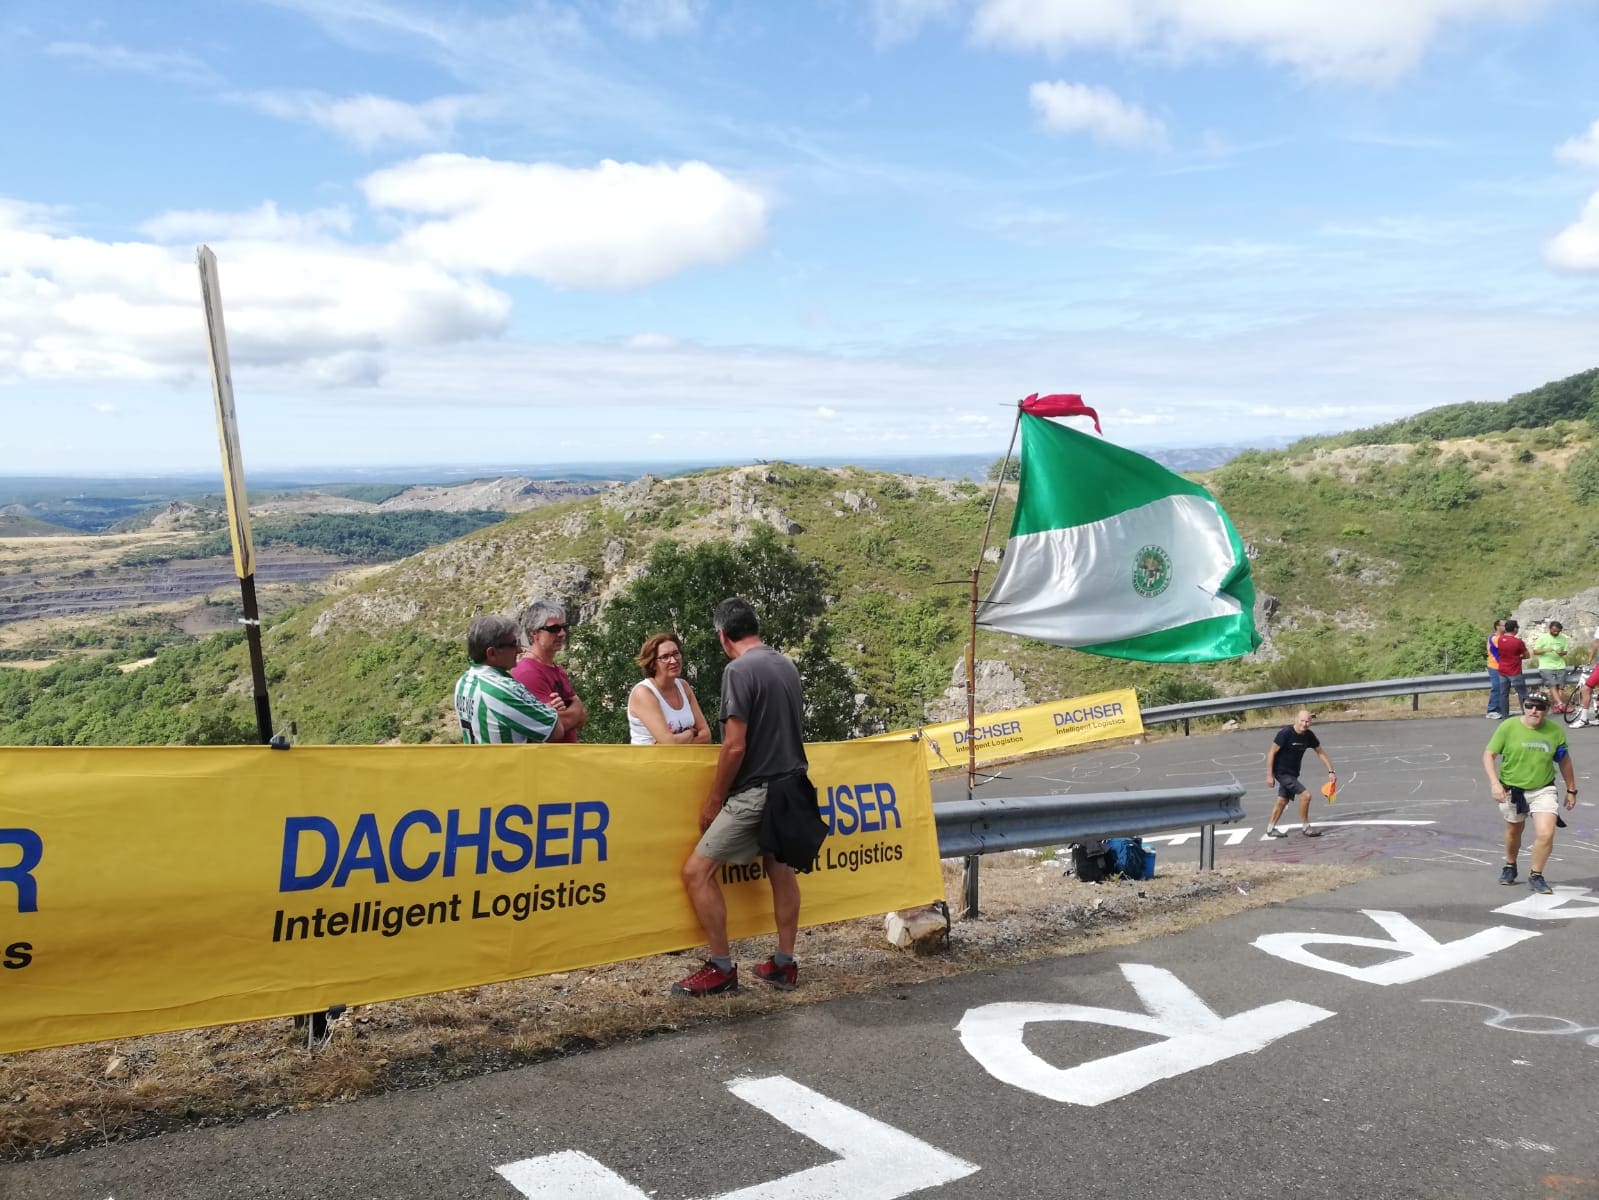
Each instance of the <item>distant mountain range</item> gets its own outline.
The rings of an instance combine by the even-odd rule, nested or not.
[[[0,528],[0,536],[69,531],[91,533],[104,531],[159,505],[221,494],[220,470],[216,475],[179,474],[120,477],[0,476],[0,508],[9,519]],[[593,462],[574,463],[486,464],[479,466],[418,465],[377,468],[281,470],[248,478],[253,509],[270,494],[339,489],[347,496],[355,489],[382,490],[378,484],[457,489],[474,480],[567,481],[576,484],[633,480],[646,474],[666,479],[730,464],[713,462]],[[950,480],[984,480],[998,455],[985,453],[862,457],[840,456],[807,457],[790,460],[799,465],[822,467],[854,466],[866,470]],[[1221,466],[1246,449],[1281,448],[1289,439],[1265,439],[1246,444],[1140,450],[1175,471],[1206,471]]]

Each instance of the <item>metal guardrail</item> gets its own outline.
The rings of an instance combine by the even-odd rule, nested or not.
[[[1224,697],[1142,709],[1144,725],[1182,721],[1187,735],[1189,720],[1256,709],[1297,706],[1310,707],[1319,702],[1330,702],[1411,695],[1413,709],[1419,706],[1419,695],[1477,690],[1486,691],[1485,669],[1470,673],[1406,678],[1341,684],[1324,687]],[[1539,681],[1538,673],[1523,673],[1522,679],[1530,685]]]
[[[978,916],[978,866],[979,855],[1112,837],[1140,835],[1201,826],[1201,869],[1214,869],[1214,826],[1242,820],[1244,788],[1237,784],[1224,787],[1195,787],[1145,791],[976,799],[951,802],[934,807],[940,854],[944,858],[965,857],[965,916]]]

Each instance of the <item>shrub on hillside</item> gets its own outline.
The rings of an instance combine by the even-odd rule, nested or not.
[[[1405,640],[1389,658],[1383,674],[1392,677],[1406,677],[1467,672],[1483,665],[1486,630],[1469,621],[1457,618],[1436,618],[1415,622],[1406,631]]]
[[[1295,649],[1271,664],[1267,670],[1268,691],[1285,691],[1327,686],[1352,681],[1358,678],[1356,661],[1345,653],[1332,649],[1318,647]]]
[[[1580,505],[1589,505],[1599,501],[1599,447],[1592,447],[1573,457],[1564,474],[1572,501]]]

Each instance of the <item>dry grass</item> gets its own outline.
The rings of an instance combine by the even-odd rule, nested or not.
[[[665,956],[355,1009],[334,1023],[327,1047],[312,1053],[286,1019],[0,1056],[0,1161],[34,1158],[183,1127],[212,1125],[511,1067],[657,1033],[1042,958],[1083,953],[1180,931],[1233,913],[1352,882],[1370,873],[1355,868],[1238,863],[1211,873],[1163,865],[1157,880],[1088,886],[1062,875],[1062,863],[1022,856],[996,856],[984,861],[981,919],[955,922],[949,951],[922,957],[895,950],[884,939],[880,917],[803,930],[798,948],[803,974],[798,992],[777,994],[752,981],[737,995],[696,1001],[670,998],[666,987],[697,965],[691,956]],[[746,966],[766,956],[765,941],[734,947]],[[959,870],[946,863],[946,885],[953,904],[960,887]]]

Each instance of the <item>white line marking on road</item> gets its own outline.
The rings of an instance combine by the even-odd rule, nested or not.
[[[1428,819],[1355,819],[1313,822],[1316,827],[1333,826],[1422,826],[1435,825],[1436,821]],[[1201,836],[1201,830],[1186,830],[1174,834],[1146,835],[1141,839],[1145,842],[1163,842],[1173,846],[1184,845]],[[1236,846],[1242,844],[1253,832],[1254,826],[1218,827],[1218,835],[1225,834],[1227,839],[1222,846]],[[1263,833],[1259,840],[1267,840]]]
[[[496,1167],[497,1173],[520,1192],[528,1200],[571,1200],[577,1196],[588,1200],[647,1200],[649,1196],[590,1156],[578,1151],[563,1151]]]
[[[1280,1001],[1222,1019],[1170,971],[1145,964],[1121,964],[1122,973],[1134,989],[1148,1013],[1069,1004],[1029,1003],[996,1003],[968,1010],[957,1027],[963,1046],[992,1077],[1026,1091],[1062,1103],[1095,1106],[1133,1093],[1151,1084],[1245,1053],[1254,1053],[1280,1038],[1335,1015],[1332,1011],[1295,1001]],[[1066,1068],[1056,1067],[1037,1056],[1023,1041],[1027,1024],[1054,1021],[1100,1024],[1158,1035],[1162,1041]]]
[[[711,1200],[894,1200],[974,1174],[980,1167],[942,1151],[906,1133],[781,1076],[733,1079],[727,1086],[734,1095],[839,1156],[835,1160],[767,1182],[715,1195]],[[575,1151],[565,1151],[498,1166],[495,1170],[529,1200],[648,1200],[648,1195],[588,1155]]]
[[[1599,917],[1599,896],[1592,896],[1590,888],[1565,885],[1554,885],[1554,893],[1550,895],[1531,894],[1520,900],[1493,910],[1495,914],[1509,915],[1537,921],[1568,920]]]
[[[1383,910],[1359,910],[1391,935],[1386,939],[1319,933],[1280,933],[1263,935],[1251,943],[1257,948],[1286,961],[1381,986],[1411,982],[1483,959],[1496,952],[1540,934],[1498,925],[1454,941],[1440,943],[1401,913]],[[1306,948],[1312,945],[1350,945],[1397,951],[1402,957],[1367,967],[1358,967],[1319,956]]]

